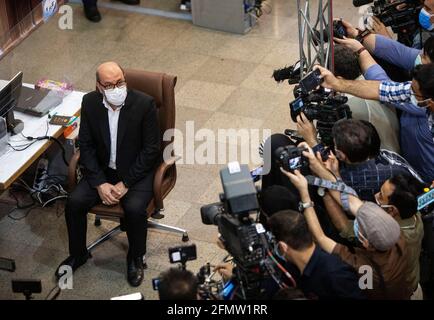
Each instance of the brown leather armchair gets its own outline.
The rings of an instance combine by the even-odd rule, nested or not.
[[[157,106],[160,129],[161,145],[161,153],[169,145],[173,146],[174,136],[168,141],[163,141],[163,135],[166,130],[171,129],[175,127],[175,93],[174,89],[176,84],[177,78],[163,73],[158,73],[134,70],[125,70],[125,75],[128,87],[146,93],[154,98]],[[148,228],[153,228],[182,234],[182,240],[186,242],[189,238],[186,230],[158,223],[154,219],[160,219],[164,217],[161,213],[164,209],[164,199],[174,187],[177,175],[176,168],[176,162],[180,157],[175,156],[172,149],[171,153],[172,157],[166,160],[160,164],[156,171],[154,181],[154,196],[147,209],[148,217]],[[91,208],[90,213],[96,214],[95,225],[97,226],[101,225],[100,218],[118,218],[121,222],[124,215],[123,209],[120,205],[108,206],[101,204]],[[68,176],[69,187],[71,191],[77,184],[79,172],[79,161],[80,153],[76,152],[70,161]],[[121,223],[88,246],[89,251],[118,233],[122,231],[122,223]]]

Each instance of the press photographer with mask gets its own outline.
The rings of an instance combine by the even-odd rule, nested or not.
[[[374,201],[374,194],[378,192],[382,184],[394,174],[411,174],[405,167],[384,162],[377,161],[377,156],[380,152],[380,142],[377,133],[371,127],[361,120],[347,119],[343,119],[335,123],[332,129],[332,135],[335,149],[342,164],[341,173],[343,181],[356,190],[360,198],[364,200]],[[304,139],[308,145],[316,151],[324,150],[325,146],[319,143],[316,130],[312,122],[307,119],[303,113],[299,117],[297,123],[297,130]],[[263,176],[263,194],[265,193],[270,184],[284,185],[294,192],[294,188],[286,176],[282,174],[278,163],[273,159],[270,174]],[[278,147],[285,146],[294,143],[287,137],[280,134],[274,134],[264,143],[270,143],[271,154],[274,155],[275,151]]]
[[[395,175],[389,179],[382,185],[380,190],[375,196],[375,201],[381,208],[398,222],[405,240],[408,253],[407,258],[409,264],[408,281],[414,289],[412,299],[422,300],[423,297],[422,290],[419,283],[420,279],[420,266],[419,261],[424,233],[424,228],[421,215],[417,210],[417,196],[423,193],[424,185],[414,177],[406,175]],[[333,224],[340,233],[341,237],[348,240],[356,246],[360,246],[359,245],[354,226],[355,220],[350,220],[341,207],[328,192],[324,197],[324,203],[328,214]],[[340,178],[338,161],[331,155],[331,162],[333,163],[330,168],[335,175]]]
[[[419,65],[414,69],[412,81],[403,83],[391,82],[385,72],[373,59],[364,47],[359,42],[359,61],[363,70],[365,70],[365,81],[353,81],[336,78],[331,72],[320,66],[314,67],[319,69],[324,80],[322,86],[339,92],[348,93],[366,99],[375,99],[392,105],[402,111],[400,119],[401,128],[400,133],[402,155],[427,182],[434,180],[434,132],[433,128],[434,96],[434,64]],[[347,42],[352,41],[355,48],[357,40],[346,39]]]
[[[415,66],[422,64],[428,64],[434,62],[434,35],[433,35],[424,41],[422,50],[417,49],[405,46],[405,45],[382,35],[370,33],[361,38],[357,38],[359,31],[346,21],[342,21],[347,33],[349,39],[358,39],[362,44],[375,58],[379,58],[404,70],[409,72],[413,70]],[[341,39],[335,39],[335,41],[344,45],[346,44],[346,41],[342,41]],[[353,49],[350,45],[349,49]]]
[[[293,173],[287,172],[282,169],[300,193],[304,209],[304,215],[314,239],[323,250],[338,256],[357,270],[361,267],[370,266],[373,273],[373,287],[364,291],[370,299],[409,299],[414,292],[413,283],[407,276],[411,268],[408,262],[408,252],[405,239],[401,232],[399,225],[393,218],[377,205],[371,202],[363,202],[353,194],[344,193],[348,196],[341,197],[341,192],[328,188],[330,195],[340,206],[345,206],[350,213],[355,216],[354,232],[363,247],[351,249],[334,241],[325,235],[319,222],[311,201],[306,178],[297,170]],[[310,168],[315,175],[323,179],[336,183],[337,179],[333,173],[325,167],[318,152],[316,157],[306,143],[299,145],[309,150],[302,153],[309,161]]]
[[[422,0],[423,7],[419,14],[418,20],[420,25],[422,29],[420,32],[416,32],[413,41],[413,48],[421,48],[423,43],[431,36],[434,36],[434,0]]]

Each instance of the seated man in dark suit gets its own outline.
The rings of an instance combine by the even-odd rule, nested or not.
[[[160,140],[156,106],[153,98],[134,90],[128,90],[123,70],[117,63],[108,62],[99,66],[97,73],[97,90],[86,94],[83,98],[81,112],[81,121],[79,134],[80,162],[83,168],[83,178],[69,196],[65,209],[65,214],[68,231],[70,256],[60,265],[70,265],[74,271],[88,260],[89,254],[86,248],[87,214],[92,207],[101,202],[106,205],[114,205],[120,203],[125,213],[124,223],[129,243],[129,249],[127,257],[128,281],[133,286],[139,286],[143,279],[143,257],[146,251],[147,221],[146,209],[153,196],[153,184],[154,172],[160,160]],[[60,276],[58,270],[55,275]]]

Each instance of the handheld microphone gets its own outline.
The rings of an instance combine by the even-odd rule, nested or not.
[[[373,0],[353,0],[353,6],[358,7],[368,4],[373,2]]]

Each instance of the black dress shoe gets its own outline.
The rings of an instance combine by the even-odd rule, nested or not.
[[[84,12],[87,19],[93,22],[99,22],[101,19],[101,15],[97,7],[98,6],[84,6]]]
[[[144,275],[144,269],[146,264],[144,265],[142,257],[131,258],[127,257],[127,276],[129,284],[134,287],[137,287],[142,283]]]
[[[121,2],[128,5],[138,5],[140,4],[140,0],[118,0]]]
[[[84,265],[91,256],[90,253],[85,254],[87,255],[77,257],[73,256],[70,256],[62,262],[56,270],[55,275],[58,280],[65,272],[61,274],[59,273],[59,269],[64,265],[70,266],[71,267],[73,272],[75,272],[80,266]]]

